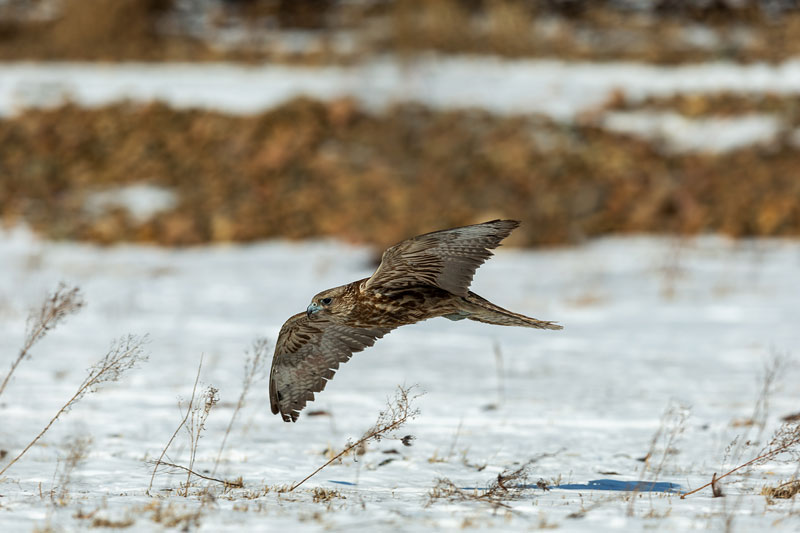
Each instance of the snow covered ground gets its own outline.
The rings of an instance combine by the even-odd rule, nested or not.
[[[796,531],[800,520],[793,500],[766,501],[761,488],[791,478],[798,464],[773,461],[724,480],[725,498],[712,498],[708,489],[682,500],[674,493],[592,490],[591,481],[608,490],[639,479],[674,484],[688,491],[754,456],[787,414],[798,412],[799,370],[790,364],[779,373],[768,398],[765,430],[742,423],[754,414],[764,369],[777,354],[796,354],[799,346],[800,241],[733,241],[712,236],[685,240],[645,237],[603,239],[579,247],[524,251],[504,248],[477,272],[474,291],[510,309],[563,323],[564,331],[541,331],[438,319],[397,330],[346,364],[310,408],[329,412],[288,425],[269,412],[266,381],[257,383],[230,435],[217,476],[243,479],[246,487],[225,492],[212,482],[213,499],[196,495],[205,484],[197,484],[187,499],[176,494],[185,476],[163,472],[156,477],[152,498],[145,494],[152,468],[145,463],[156,458],[181,420],[176,398],[189,398],[201,353],[205,359],[200,381],[218,387],[221,401],[211,414],[198,450],[196,470],[210,471],[241,389],[245,349],[260,335],[274,339],[284,319],[305,307],[315,292],[370,274],[372,251],[333,242],[301,243],[280,242],[174,250],[130,245],[109,247],[41,241],[22,228],[0,233],[0,358],[3,374],[23,343],[26,314],[61,280],[81,286],[88,306],[49,334],[20,366],[0,401],[0,449],[7,451],[2,465],[25,446],[75,390],[89,366],[105,354],[112,339],[128,333],[149,334],[149,361],[75,405],[0,481],[0,530],[10,532],[50,526],[66,532],[116,524],[134,532],[178,528],[206,531],[416,531],[443,528],[525,530],[551,526],[561,531],[722,529]],[[369,444],[364,455],[331,465],[293,493],[277,493],[274,488],[300,480],[324,462],[326,448],[338,449],[369,427],[400,384],[417,384],[419,416],[400,431],[417,437],[409,448],[394,439]],[[530,484],[542,479],[551,489],[530,488],[501,508],[479,501],[428,500],[437,478],[447,478],[461,488],[484,488],[504,470],[513,470],[530,461]],[[68,483],[60,477],[72,437],[92,436],[87,458],[76,467]],[[176,463],[188,464],[187,436],[180,432],[168,456]],[[337,491],[329,501],[314,501],[313,490],[321,488]],[[738,434],[740,445],[726,449]]]

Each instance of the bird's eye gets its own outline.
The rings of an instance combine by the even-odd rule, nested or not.
[[[323,305],[328,305],[332,302],[332,298],[328,297],[320,299],[320,303]]]

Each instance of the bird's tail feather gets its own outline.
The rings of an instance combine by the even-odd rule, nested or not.
[[[465,314],[464,318],[490,324],[498,325],[528,327],[542,329],[559,330],[563,328],[562,326],[553,322],[539,320],[507,310],[494,304],[470,291],[467,296],[463,298],[464,306],[460,311]]]

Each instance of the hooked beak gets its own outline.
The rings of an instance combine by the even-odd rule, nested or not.
[[[321,310],[321,307],[317,304],[312,302],[307,308],[307,315],[309,318],[313,314]]]

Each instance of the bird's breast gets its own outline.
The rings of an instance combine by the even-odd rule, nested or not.
[[[453,307],[452,300],[453,296],[446,292],[438,289],[430,291],[424,288],[384,293],[373,291],[365,291],[361,294],[356,307],[360,320],[364,325],[397,327],[403,325],[410,324],[452,312]]]

